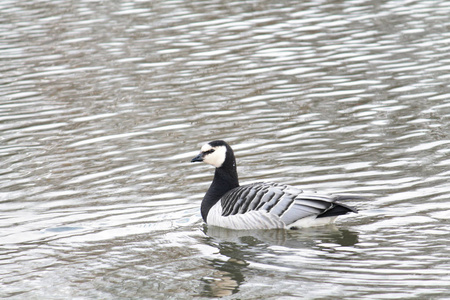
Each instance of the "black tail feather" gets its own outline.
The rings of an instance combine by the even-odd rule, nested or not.
[[[358,211],[354,208],[350,206],[339,203],[334,203],[334,207],[317,216],[317,218],[330,217],[332,217],[346,214],[351,212],[356,213],[358,213]]]

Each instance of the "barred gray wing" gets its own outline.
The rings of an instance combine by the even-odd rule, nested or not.
[[[320,195],[313,191],[306,192],[287,185],[283,185],[274,183],[256,183],[248,185],[240,186],[228,192],[221,198],[222,210],[222,215],[227,216],[239,214],[243,214],[250,211],[259,210],[273,214],[281,218],[281,220],[287,224],[292,223],[302,218],[312,215],[320,215],[331,209],[335,206],[334,201],[337,199],[332,195]]]

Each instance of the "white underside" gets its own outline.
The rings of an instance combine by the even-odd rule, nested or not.
[[[333,223],[336,217],[326,217],[317,219],[315,215],[303,218],[291,224],[286,224],[280,220],[278,216],[262,211],[251,211],[244,214],[239,214],[222,217],[222,206],[219,200],[210,210],[207,217],[207,223],[215,226],[239,230],[262,229],[270,229],[283,228],[288,229],[321,226]]]

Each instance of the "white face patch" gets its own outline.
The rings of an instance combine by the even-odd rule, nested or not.
[[[206,152],[212,149],[212,146],[211,145],[207,143],[208,144],[204,144],[201,148],[201,152]]]
[[[203,158],[203,161],[217,168],[221,167],[225,161],[226,157],[226,152],[227,150],[225,146],[219,146],[213,147],[209,144],[206,144],[202,146],[201,151],[202,153],[206,153]]]

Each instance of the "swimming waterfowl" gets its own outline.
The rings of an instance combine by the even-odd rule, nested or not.
[[[339,201],[359,198],[351,195],[323,194],[313,191],[305,191],[292,186],[268,182],[261,182],[240,186],[237,173],[235,156],[231,147],[224,140],[216,140],[203,145],[199,154],[190,161],[193,162],[204,162],[216,167],[213,181],[201,202],[201,214],[204,221],[210,225],[240,230],[259,229],[273,229],[277,228],[294,229],[304,227],[328,224],[333,223],[337,216],[353,212],[357,213],[356,209],[338,202]]]

